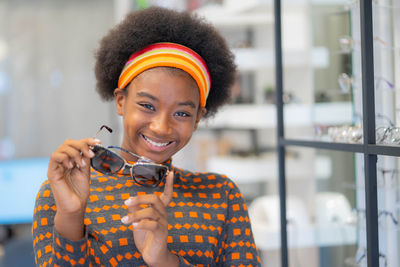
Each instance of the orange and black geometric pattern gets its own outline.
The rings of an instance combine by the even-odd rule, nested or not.
[[[259,266],[260,262],[251,229],[246,205],[240,192],[235,184],[228,178],[222,175],[211,173],[194,173],[172,167],[175,176],[173,197],[167,209],[169,215],[168,222],[168,247],[171,252],[179,256],[182,266]],[[53,224],[56,209],[55,202],[48,181],[44,182],[37,196],[34,212],[32,229],[36,266],[147,266],[133,242],[132,226],[125,226],[120,219],[127,214],[127,208],[123,202],[131,196],[164,192],[164,183],[156,188],[149,188],[138,185],[128,176],[119,175],[109,176],[92,170],[90,195],[85,214],[85,237],[79,241],[67,240],[54,231]]]

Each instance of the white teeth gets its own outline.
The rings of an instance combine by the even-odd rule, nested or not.
[[[147,141],[151,144],[158,147],[162,147],[167,145],[171,142],[162,143],[159,143],[151,140],[145,136],[143,134],[143,136],[146,140]]]

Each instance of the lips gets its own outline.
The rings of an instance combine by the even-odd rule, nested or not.
[[[153,140],[146,136],[142,134],[141,135],[142,137],[152,150],[160,151],[165,149],[170,145],[174,142],[173,141],[159,142]]]

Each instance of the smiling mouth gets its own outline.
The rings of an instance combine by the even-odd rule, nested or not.
[[[156,142],[152,140],[145,136],[146,135],[141,134],[141,135],[146,141],[152,145],[160,148],[165,147],[171,144],[172,142],[173,144],[173,141],[165,142],[162,143]]]

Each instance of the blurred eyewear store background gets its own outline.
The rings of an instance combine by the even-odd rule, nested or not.
[[[238,184],[247,202],[256,243],[264,267],[281,266],[281,240],[277,145],[274,24],[274,4],[272,0],[153,0],[71,0],[0,0],[0,266],[34,266],[31,227],[42,222],[32,222],[32,215],[37,191],[46,178],[48,157],[66,138],[77,139],[92,136],[103,123],[114,129],[114,134],[100,136],[105,145],[120,144],[122,124],[114,111],[114,104],[101,102],[95,90],[93,54],[101,37],[129,11],[155,5],[194,12],[204,17],[222,32],[236,57],[238,70],[232,102],[213,118],[202,122],[190,143],[174,159],[174,165],[197,171],[213,171],[226,174]],[[319,142],[332,149],[309,148],[300,145],[287,147],[285,156],[288,257],[290,266],[324,267],[367,266],[367,258],[364,154],[340,149],[342,144],[363,144],[363,124],[360,14],[360,1],[354,0],[282,0],[283,97],[285,137],[307,142]],[[372,4],[374,24],[375,117],[367,118],[376,122],[376,144],[397,148],[400,143],[399,117],[400,99],[400,0],[373,0]],[[379,266],[400,267],[399,198],[399,160],[393,156],[378,156],[377,177],[379,248]]]

